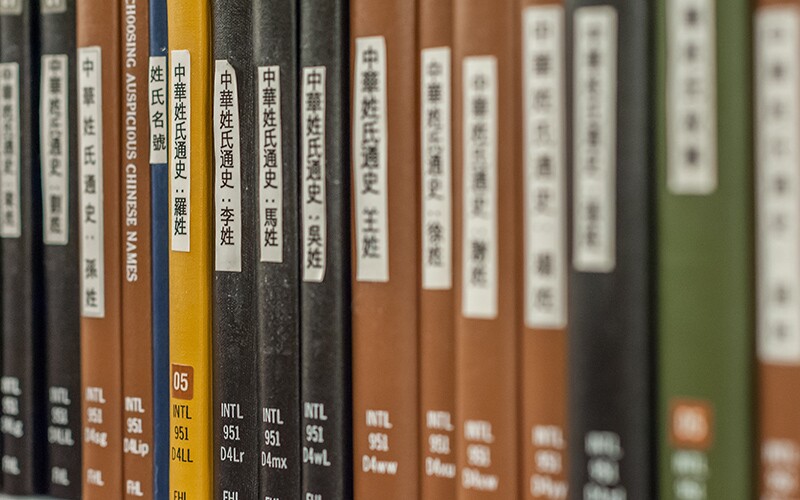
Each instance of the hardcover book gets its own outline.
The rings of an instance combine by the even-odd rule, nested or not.
[[[800,387],[800,266],[797,257],[800,252],[800,206],[799,201],[800,171],[797,167],[800,162],[800,59],[800,2],[793,0],[760,0],[754,14],[755,129],[756,275],[755,298],[756,302],[757,418],[756,452],[739,459],[749,465],[751,459],[758,456],[756,490],[760,499],[800,498],[800,400],[793,396]],[[746,15],[743,5],[735,21],[743,33],[748,24],[740,16]],[[750,484],[748,478],[731,478],[730,486]],[[739,70],[745,66],[741,59],[732,59],[727,63]],[[731,463],[734,475],[744,463]],[[746,147],[737,143],[735,151]],[[742,94],[747,90],[741,87],[738,92]]]
[[[213,101],[214,211],[214,228],[215,264],[213,295],[214,494],[215,498],[255,498],[259,496],[259,458],[258,393],[259,389],[257,329],[258,325],[255,266],[257,245],[256,200],[257,185],[254,110],[256,97],[253,78],[255,72],[252,55],[252,2],[248,0],[223,1],[213,0],[212,4],[214,69],[212,89]]]
[[[418,328],[417,285],[419,254],[417,166],[418,118],[416,103],[418,84],[415,69],[417,65],[416,0],[353,0],[350,11],[352,166],[352,315],[353,437],[354,497],[359,500],[381,497],[389,499],[417,498],[419,494],[419,459]]]
[[[0,238],[2,297],[2,379],[0,385],[2,397],[2,489],[9,494],[29,494],[40,492],[44,483],[44,371],[37,368],[44,355],[42,311],[42,219],[41,174],[39,159],[38,107],[39,95],[38,0],[18,0],[0,5],[0,131],[2,178],[0,185]]]
[[[516,302],[516,201],[518,186],[518,136],[514,130],[517,110],[516,91],[516,2],[512,0],[455,0],[453,49],[454,85],[454,144],[455,282],[456,452],[458,468],[458,498],[469,499],[490,496],[508,498],[517,496],[519,483],[518,440],[518,354],[520,346]]]
[[[123,428],[121,298],[122,262],[121,205],[122,174],[121,123],[121,35],[120,31],[121,3],[102,0],[86,0],[77,3],[78,120],[80,232],[81,366],[83,435],[83,498],[87,500],[117,498],[123,495],[122,462],[122,432]]]
[[[300,498],[303,436],[305,432],[300,429],[300,246],[300,207],[299,203],[301,171],[298,164],[297,119],[300,104],[297,98],[298,16],[299,2],[284,0],[260,0],[254,4],[253,46],[256,76],[254,108],[257,130],[256,153],[258,185],[257,225],[260,229],[256,234],[257,242],[259,377],[260,466],[261,497]],[[331,19],[326,19],[326,30]]]
[[[313,430],[303,434],[302,498],[352,498],[352,430],[350,306],[350,197],[348,104],[349,82],[348,76],[349,46],[347,1],[305,0],[300,5],[300,102],[301,228],[302,315],[301,324],[301,428]]]
[[[46,463],[44,470],[45,492],[57,498],[76,500],[81,498],[81,455],[82,451],[80,365],[80,310],[78,208],[79,175],[78,170],[77,85],[75,15],[75,0],[69,0],[49,9],[49,2],[40,2],[39,12],[40,74],[40,98],[39,127],[42,203],[43,276],[45,355],[45,416],[47,428]]]
[[[125,423],[123,430],[123,476],[125,498],[154,499],[153,478],[154,469],[153,452],[154,399],[151,276],[150,173],[148,120],[149,42],[149,0],[129,0],[121,11],[120,25],[126,34],[118,62],[122,69],[122,107],[120,111],[120,126],[123,131],[123,152],[124,186],[121,195],[125,201],[120,220],[124,243],[124,277],[122,281],[122,366],[123,416]]]
[[[421,453],[420,474],[420,496],[424,499],[455,499],[457,486],[455,444],[455,341],[453,308],[452,133],[452,66],[453,2],[449,0],[420,0],[418,13],[419,61],[419,166],[420,172],[419,195],[420,279],[419,286],[419,376],[420,380],[419,439]]]
[[[212,408],[212,277],[213,272],[212,207],[213,186],[211,114],[211,37],[210,2],[206,0],[174,0],[167,3],[169,60],[168,65],[168,157],[170,172],[170,208],[169,307],[174,313],[169,322],[170,336],[170,499],[212,498],[213,468],[212,432],[214,419]]]
[[[567,273],[569,266],[567,252],[566,91],[565,17],[563,3],[559,0],[521,0],[519,4],[521,93],[523,104],[519,128],[523,135],[521,154],[523,192],[519,199],[521,256],[519,289],[521,309],[518,313],[522,335],[522,364],[521,368],[522,420],[521,437],[523,474],[520,488],[527,499],[566,499],[568,491],[567,470]]]
[[[569,480],[574,496],[648,498],[655,497],[653,419],[653,286],[651,282],[653,174],[650,152],[651,99],[649,82],[651,66],[649,1],[567,0],[568,100],[570,122],[568,155],[571,178],[571,265],[568,296],[568,343],[569,361],[568,390]]]
[[[753,263],[753,200],[751,139],[750,46],[751,3],[747,1],[658,1],[656,144],[658,211],[658,380],[659,492],[661,498],[685,498],[700,490],[708,498],[751,499],[753,487],[753,334],[754,312]]]
[[[169,187],[169,171],[167,162],[168,136],[167,94],[168,84],[167,53],[167,10],[166,0],[150,0],[149,8],[150,34],[149,47],[150,57],[148,83],[149,140],[151,223],[151,268],[153,403],[153,476],[154,498],[159,499],[169,494],[170,435],[169,306]]]

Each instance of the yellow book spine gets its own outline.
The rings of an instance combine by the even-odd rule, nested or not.
[[[212,433],[211,391],[212,375],[211,352],[211,284],[212,274],[211,219],[212,171],[209,122],[210,110],[210,45],[209,2],[205,0],[168,0],[169,38],[169,148],[171,217],[170,288],[171,437],[170,480],[170,500],[204,500],[212,498]]]

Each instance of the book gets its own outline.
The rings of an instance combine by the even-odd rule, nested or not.
[[[418,328],[417,285],[419,255],[417,217],[418,198],[416,157],[418,139],[417,78],[416,0],[354,0],[350,3],[352,167],[352,362],[354,499],[391,498],[417,498],[419,494],[419,460]]]
[[[300,171],[297,143],[299,103],[297,99],[298,15],[299,3],[286,0],[263,0],[256,3],[253,13],[254,33],[253,37],[257,100],[256,104],[258,181],[258,258],[256,269],[258,284],[259,401],[261,467],[259,472],[261,497],[286,498],[300,498],[302,458],[301,452],[303,432],[300,427],[300,235]]]
[[[456,426],[456,448],[459,498],[478,498],[487,495],[506,498],[517,496],[519,488],[518,435],[518,353],[521,346],[516,314],[516,203],[519,169],[515,127],[517,103],[516,94],[518,72],[515,68],[517,29],[516,3],[512,0],[455,0],[454,5],[453,47],[454,161],[455,266]]]
[[[571,176],[571,264],[568,295],[568,424],[569,483],[574,496],[649,498],[655,497],[653,419],[653,285],[651,281],[651,244],[653,175],[650,158],[651,99],[649,90],[651,13],[646,2],[569,0],[567,6],[568,107],[569,125],[568,164]]]
[[[519,490],[529,499],[566,499],[568,492],[567,469],[567,274],[569,265],[567,244],[566,97],[565,16],[563,2],[550,0],[524,0],[519,3],[521,37],[519,50],[523,108],[519,116],[523,140],[521,150],[523,193],[518,199],[521,246],[518,289],[521,297],[518,314],[522,335],[521,381],[522,425],[520,429],[523,473]]]
[[[168,142],[167,90],[168,86],[167,51],[167,10],[166,0],[150,0],[149,7],[150,32],[149,45],[150,55],[148,85],[149,139],[151,222],[151,269],[153,401],[153,445],[152,450],[154,466],[153,478],[154,498],[158,499],[168,495],[169,485],[170,433],[169,308],[169,172],[167,156]]]
[[[78,89],[79,204],[80,224],[81,371],[83,435],[83,496],[85,500],[119,498],[123,495],[122,476],[122,369],[121,282],[122,278],[121,189],[121,98],[122,84],[119,60],[121,47],[120,17],[121,3],[102,0],[85,0],[76,4]]]
[[[213,112],[212,116],[214,169],[214,231],[215,267],[213,289],[213,317],[214,498],[255,498],[259,496],[259,451],[258,396],[260,380],[258,373],[258,298],[256,294],[256,195],[258,180],[256,161],[254,100],[256,96],[253,79],[255,72],[252,54],[252,2],[248,0],[225,1],[213,0],[212,4],[214,73],[212,86]]]
[[[38,2],[17,0],[0,6],[0,140],[2,147],[0,157],[3,173],[0,191],[3,201],[0,217],[0,252],[2,258],[2,382],[0,386],[3,401],[2,412],[3,491],[12,494],[28,494],[41,491],[43,483],[44,451],[43,372],[34,365],[43,358],[42,289],[42,210],[37,107],[39,101]]]
[[[798,57],[800,42],[800,4],[795,0],[767,1],[758,2],[754,13],[755,151],[755,269],[757,393],[756,432],[755,452],[742,458],[746,463],[755,462],[757,497],[764,499],[799,498],[800,493],[800,401],[793,396],[800,386],[800,324],[798,294],[800,290],[800,268],[797,261],[800,239],[800,215],[798,203],[800,172],[797,168],[800,158],[797,146],[800,133],[800,63]],[[748,25],[742,19],[745,9],[737,4],[725,28],[727,37],[737,36],[736,45]],[[729,478],[731,487],[749,485],[750,475],[745,478]],[[743,72],[746,62],[731,57],[728,66]],[[743,135],[747,125],[737,116],[736,126]],[[746,150],[748,144],[737,143],[730,153]],[[746,87],[737,86],[738,94],[745,94]],[[733,381],[741,384],[739,373]],[[736,436],[737,444],[746,438]],[[743,46],[740,53],[748,51]]]
[[[349,50],[347,1],[305,0],[300,3],[300,37],[299,68],[300,137],[302,250],[301,317],[301,429],[313,429],[303,435],[302,498],[352,498],[352,428],[351,367],[350,223],[349,128],[348,100],[349,86]]]
[[[122,326],[123,416],[125,423],[123,430],[123,479],[125,498],[154,498],[153,474],[154,470],[153,453],[153,381],[151,257],[149,127],[149,110],[146,104],[149,100],[149,0],[129,0],[121,11],[120,23],[125,35],[120,54],[119,63],[122,67],[123,90],[120,127],[123,132],[123,152],[124,186],[122,195],[125,201],[120,220],[123,233],[125,270],[122,282]]]
[[[169,322],[170,354],[170,499],[211,498],[213,489],[212,410],[212,277],[213,269],[212,212],[213,180],[211,130],[211,66],[210,2],[203,0],[175,0],[167,3],[169,64],[168,83],[168,156],[170,172],[170,206],[169,309],[174,312]]]
[[[753,489],[753,326],[754,320],[752,182],[750,65],[750,1],[657,2],[656,130],[658,261],[657,273],[658,385],[658,470],[660,498],[685,498],[701,491],[708,498],[750,499]]]
[[[420,278],[419,287],[419,371],[420,382],[419,439],[421,455],[420,472],[420,497],[424,499],[455,499],[457,486],[455,444],[455,343],[453,305],[452,136],[452,68],[453,2],[449,0],[420,0],[418,9],[419,65],[419,166],[420,170],[419,197]]]
[[[43,1],[39,6],[40,82],[40,96],[39,129],[42,201],[43,279],[44,312],[43,319],[45,353],[44,359],[46,401],[45,410],[47,430],[46,463],[43,474],[47,494],[67,500],[78,500],[81,496],[81,442],[80,313],[78,206],[79,177],[78,172],[77,84],[75,14],[75,0],[67,0],[53,5]]]

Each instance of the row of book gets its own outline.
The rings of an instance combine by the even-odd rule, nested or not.
[[[473,499],[797,499],[800,490],[800,0],[537,0],[0,0],[0,280],[2,284],[1,485],[6,494],[46,493],[65,499]]]

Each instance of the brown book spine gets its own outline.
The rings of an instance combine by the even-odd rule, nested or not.
[[[455,292],[457,453],[459,477],[458,499],[487,498],[515,498],[518,494],[518,365],[519,335],[516,318],[516,198],[518,186],[515,117],[519,104],[515,96],[516,85],[515,30],[517,25],[516,0],[455,0],[454,5],[454,79],[454,134]]]
[[[800,284],[798,260],[800,225],[800,212],[797,208],[800,155],[796,147],[780,148],[780,144],[796,144],[800,130],[797,125],[800,114],[800,65],[797,48],[800,43],[800,0],[759,0],[755,11],[754,42],[756,148],[757,280],[758,430],[758,499],[767,500],[800,499],[800,396],[800,321],[797,288]]]
[[[420,105],[420,145],[420,294],[419,307],[421,495],[421,499],[444,500],[456,499],[455,413],[455,350],[452,279],[452,51],[452,0],[419,0]]]
[[[352,326],[353,360],[354,496],[357,500],[419,498],[419,489],[417,284],[419,255],[417,217],[417,95],[416,0],[354,0],[351,4],[352,120],[353,253]]]
[[[122,281],[122,330],[123,364],[123,465],[124,491],[126,498],[152,499],[154,494],[153,475],[153,391],[150,223],[150,183],[148,109],[149,23],[149,6],[147,0],[126,0],[121,13],[121,24],[124,35],[121,51],[123,103],[121,109],[122,125],[124,186],[122,194],[124,208],[121,212],[123,247],[124,277]]]
[[[112,500],[122,498],[121,300],[121,207],[120,68],[120,1],[83,0],[77,3],[76,22],[77,28],[78,64],[80,208],[81,274],[81,355],[83,443],[83,499]]]
[[[521,192],[517,199],[519,218],[519,304],[518,319],[522,332],[521,386],[522,426],[520,439],[522,467],[520,490],[526,499],[567,499],[567,462],[566,441],[567,419],[567,289],[565,115],[566,84],[565,27],[563,3],[559,0],[519,0],[519,34],[520,108],[518,133],[523,137],[520,144]],[[547,140],[541,140],[541,134],[546,134]]]

